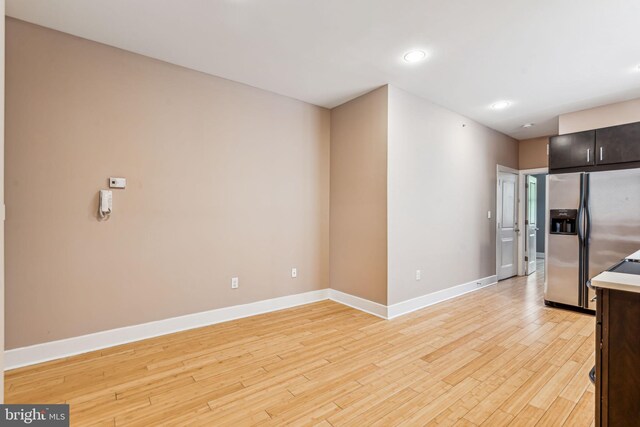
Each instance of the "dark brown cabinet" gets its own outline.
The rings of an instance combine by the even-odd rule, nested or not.
[[[596,164],[603,165],[632,162],[636,162],[640,161],[640,123],[633,123],[631,124],[623,125],[596,130],[596,153],[595,151]]]
[[[596,131],[585,131],[576,133],[557,136],[550,138],[549,147],[549,167],[551,170],[591,166],[595,165],[595,149]]]
[[[609,289],[597,288],[596,324],[596,366],[595,377],[596,399],[596,427],[604,427],[631,426],[640,423],[640,334],[640,293],[635,293]]]

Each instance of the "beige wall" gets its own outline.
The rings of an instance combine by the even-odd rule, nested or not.
[[[495,218],[496,164],[518,168],[518,148],[517,141],[450,111],[394,87],[389,88],[388,199],[388,301],[390,305],[457,285],[496,274]],[[422,280],[415,281],[415,272],[419,268],[422,272]],[[487,217],[487,210],[494,213],[490,221]]]
[[[328,287],[383,304],[391,304],[495,274],[495,223],[485,215],[495,209],[495,164],[518,167],[518,145],[514,140],[399,89],[386,86],[329,111],[291,99],[8,18],[7,23],[7,183],[7,349],[15,348],[139,323]],[[114,190],[114,213],[108,222],[96,220],[97,194],[109,176],[126,176],[127,190]],[[230,277],[240,276],[240,289],[230,290]],[[415,269],[423,270],[423,280],[415,282]],[[299,269],[298,279],[290,278],[290,267]]]
[[[571,113],[565,114],[559,116],[559,134],[564,134],[612,126],[636,122],[640,121],[640,98],[632,100],[603,106]]]
[[[529,139],[518,141],[519,152],[518,157],[519,155],[518,169],[522,170],[540,168],[548,168],[548,159],[547,148],[549,141],[549,136]]]
[[[6,235],[7,320],[6,344],[9,349],[160,319],[328,287],[329,211],[329,110],[11,19],[7,20]],[[106,187],[108,176],[127,177],[127,190],[114,190],[112,219],[103,223],[96,220],[98,190]],[[240,288],[230,289],[230,277],[240,276]],[[297,279],[290,278],[291,267],[300,269]]]
[[[4,219],[0,213],[0,373],[4,371],[5,325],[5,296],[4,251]],[[0,104],[0,211],[4,208],[4,108],[4,102]],[[4,20],[0,20],[0,99],[4,99],[5,71],[5,24]],[[0,403],[4,403],[4,375],[0,375]],[[0,10],[4,17],[5,5],[5,0],[0,0]]]
[[[387,303],[387,181],[387,104],[388,88],[385,86],[331,110],[331,248],[330,252],[331,288],[383,304]]]

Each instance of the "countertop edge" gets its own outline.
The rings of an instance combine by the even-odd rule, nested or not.
[[[605,271],[594,277],[591,281],[592,286],[599,288],[603,288],[638,293],[640,293],[640,275],[621,273]]]

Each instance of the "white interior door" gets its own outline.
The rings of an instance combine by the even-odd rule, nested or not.
[[[525,255],[526,267],[526,274],[529,275],[536,271],[537,245],[536,237],[538,229],[537,216],[537,178],[528,174],[526,185],[526,218],[525,222],[526,230]]]
[[[502,280],[517,275],[517,238],[518,234],[517,211],[517,175],[512,173],[502,172],[498,172],[498,179],[497,206],[497,271],[498,280]]]

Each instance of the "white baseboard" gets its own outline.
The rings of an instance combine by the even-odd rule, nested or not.
[[[164,335],[265,313],[329,299],[384,319],[391,319],[417,310],[482,288],[497,283],[497,276],[492,276],[446,289],[388,306],[332,289],[324,289],[213,310],[89,334],[5,351],[4,354],[5,370],[8,370],[62,358]]]
[[[391,319],[449,299],[457,297],[497,283],[497,276],[494,275],[438,291],[408,300],[388,306],[387,309],[387,318]]]
[[[359,297],[329,288],[329,299],[348,306],[384,319],[387,319],[387,306]]]
[[[304,293],[286,296],[202,312],[131,326],[104,331],[5,351],[4,355],[5,371],[25,366],[98,350],[114,346],[172,333],[279,310],[329,299],[329,288]]]
[[[497,276],[493,275],[467,283],[455,286],[418,297],[412,299],[388,306],[374,302],[333,289],[329,289],[329,299],[351,307],[385,319],[392,319],[397,317],[438,303],[450,299],[466,294],[497,283]]]

